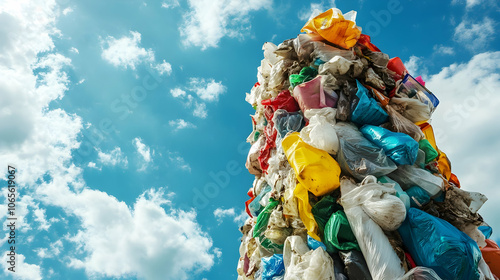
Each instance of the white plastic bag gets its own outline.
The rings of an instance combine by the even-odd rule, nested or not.
[[[429,120],[431,116],[431,111],[429,107],[425,104],[420,101],[421,100],[410,98],[399,98],[395,97],[390,100],[390,106],[397,110],[399,112],[405,117],[414,123],[425,121]]]
[[[363,63],[358,59],[353,60],[349,60],[341,56],[337,55],[325,63],[319,66],[319,74],[324,75],[330,73],[335,76],[345,75],[349,73],[353,78],[358,77],[362,73],[363,69]]]
[[[333,265],[333,261],[329,255],[320,247],[315,250],[310,250],[302,238],[298,236],[289,236],[285,242],[283,255],[285,267],[285,280],[307,280],[311,279],[320,280],[334,280],[335,278]]]
[[[420,187],[426,191],[431,197],[436,197],[441,193],[444,188],[445,184],[444,180],[440,177],[436,176],[425,170],[411,165],[400,165],[397,170],[387,175],[392,179],[398,182],[404,190],[416,185]]]
[[[363,205],[366,198],[364,194],[366,186],[357,186],[348,179],[343,179],[341,182],[341,203],[344,208],[345,213],[349,221],[352,230],[357,240],[373,279],[380,280],[392,280],[400,278],[405,274],[400,260],[380,226],[371,219],[369,215],[365,212]],[[404,204],[400,201],[402,205],[404,210]]]
[[[336,109],[328,107],[318,109],[310,109],[306,111],[304,115],[306,119],[309,119],[309,124],[301,130],[300,135],[305,142],[314,147],[325,151],[333,155],[337,154],[339,147],[339,142],[334,125],[335,123]]]
[[[417,266],[409,271],[402,277],[397,280],[442,280],[433,269],[419,266]]]
[[[258,159],[260,152],[260,151],[265,145],[265,138],[262,134],[259,138],[251,147],[248,154],[246,163],[245,165],[248,170],[250,174],[258,176],[260,176],[262,173],[261,167],[259,162]]]

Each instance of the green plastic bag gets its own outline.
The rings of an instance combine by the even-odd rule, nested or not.
[[[340,210],[333,214],[332,214],[325,227],[324,234],[324,244],[326,245],[328,253],[335,253],[341,250],[361,250],[354,235],[351,228],[345,213],[341,210]]]
[[[432,161],[437,157],[440,155],[427,139],[423,139],[418,142],[419,146],[419,149],[423,150],[425,153],[425,162],[426,164]]]
[[[300,74],[293,74],[289,76],[289,79],[291,87],[293,88],[298,85],[305,82],[309,81],[316,77],[318,73],[317,69],[307,66],[309,67],[303,67],[299,73]]]
[[[257,218],[256,224],[254,228],[253,237],[258,239],[262,247],[263,247],[273,253],[279,253],[283,250],[283,245],[277,244],[266,238],[264,234],[267,228],[270,216],[272,212],[280,202],[271,198],[269,203],[260,213]]]
[[[319,233],[322,234],[327,223],[333,213],[339,210],[342,210],[342,207],[336,203],[336,198],[330,195],[325,196],[312,207],[311,211],[318,225]]]

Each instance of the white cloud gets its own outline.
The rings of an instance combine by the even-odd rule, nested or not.
[[[77,82],[77,85],[79,85],[85,82],[85,79],[84,78],[80,80]]]
[[[98,155],[98,161],[104,165],[114,166],[119,165],[126,167],[128,166],[128,162],[127,158],[123,153],[120,148],[121,147],[115,147],[113,150],[108,153],[103,152],[99,149],[97,149]]]
[[[7,252],[4,251],[2,254],[2,258],[1,262],[3,267],[3,271],[4,275],[9,275],[11,278],[14,274],[15,279],[30,280],[41,280],[42,278],[41,268],[39,265],[31,264],[27,263],[24,254],[16,254],[16,263],[15,272],[8,271],[9,265],[7,262],[8,260]]]
[[[46,184],[40,188],[39,194],[49,202],[63,208],[80,219],[83,228],[75,235],[66,239],[88,254],[83,259],[73,255],[69,255],[69,267],[85,269],[87,275],[97,277],[116,278],[134,276],[138,278],[150,280],[163,279],[186,279],[201,271],[210,269],[214,262],[214,256],[212,252],[212,241],[196,221],[196,216],[194,212],[185,212],[171,207],[172,202],[166,199],[162,189],[158,190],[151,189],[139,196],[132,207],[101,191],[86,189],[76,193],[69,189],[68,184],[74,179],[74,174],[58,174],[54,181]]]
[[[138,152],[142,158],[144,162],[140,168],[139,167],[138,171],[145,171],[146,168],[151,161],[152,160],[151,155],[151,151],[149,147],[143,143],[141,138],[134,138],[133,142]],[[154,155],[154,150],[153,153]]]
[[[70,50],[70,52],[72,52],[76,54],[79,54],[79,50],[77,48],[73,47],[71,47]]]
[[[65,14],[65,16],[74,11],[73,10],[71,7],[69,7],[65,8],[62,12],[64,16]]]
[[[37,204],[37,208],[33,211],[34,216],[34,220],[40,224],[38,228],[39,230],[43,230],[48,231],[51,225],[46,219],[46,210],[44,209],[39,208]]]
[[[163,60],[163,62],[155,65],[151,65],[151,67],[157,70],[160,75],[164,75],[165,74],[169,75],[172,73],[172,69],[171,64]]]
[[[180,169],[186,171],[191,172],[191,168],[189,164],[186,162],[184,158],[180,156],[177,152],[170,152],[169,150],[168,155],[168,157],[171,163],[171,164]]]
[[[101,170],[101,168],[97,167],[96,163],[94,162],[89,162],[87,166],[87,167],[95,169]]]
[[[434,52],[437,54],[449,55],[453,55],[455,53],[453,48],[451,47],[440,45],[435,45],[433,48]]]
[[[488,46],[490,41],[494,38],[495,33],[495,27],[496,23],[491,19],[485,16],[482,22],[477,22],[468,20],[464,20],[455,28],[454,39],[465,47],[474,52],[478,52],[484,49]]]
[[[415,77],[419,75],[418,73],[421,72],[426,72],[426,68],[422,69],[421,66],[422,65],[421,58],[419,57],[411,55],[409,60],[403,63],[410,74]]]
[[[496,94],[500,84],[500,52],[489,52],[476,55],[467,63],[453,64],[444,68],[437,74],[426,77],[426,85],[440,100],[440,104],[433,115],[433,125],[438,147],[448,155],[452,164],[452,171],[459,177],[463,189],[484,193],[489,199],[480,211],[485,221],[493,227],[493,239],[499,239],[500,218],[497,214],[500,210],[500,189],[496,188],[492,184],[496,179],[497,172],[496,167],[500,166],[500,158],[496,152],[500,149],[500,132],[497,128],[500,117],[500,95]]]
[[[221,82],[217,82],[213,79],[195,78],[190,78],[189,84],[189,88],[198,95],[198,97],[205,101],[211,102],[212,101],[217,101],[219,96],[226,91],[226,87]]]
[[[166,8],[166,9],[179,7],[179,3],[178,0],[166,0],[162,2],[161,6],[162,8]]]
[[[335,2],[334,0],[326,4],[322,1],[319,3],[310,3],[310,5],[309,9],[301,10],[298,15],[299,19],[305,23],[305,22],[314,17],[324,12],[329,9],[336,7]]]
[[[233,222],[237,223],[239,225],[243,225],[246,220],[248,216],[245,211],[242,211],[238,216],[234,208],[225,209],[221,208],[217,208],[213,213],[219,224],[221,224],[225,218],[232,218]]]
[[[247,1],[229,0],[188,0],[190,10],[183,15],[183,22],[179,25],[179,29],[182,39],[184,45],[200,47],[203,50],[209,47],[217,47],[221,39],[226,36],[233,38],[237,37],[241,38],[249,33],[251,26],[249,18],[251,12],[269,8],[272,4],[272,0],[251,0]]]
[[[174,127],[174,131],[177,130],[179,130],[187,128],[195,128],[197,127],[193,124],[184,120],[185,119],[178,119],[174,120],[170,120],[169,123],[170,126]]]
[[[50,247],[51,248],[38,248],[34,250],[40,258],[53,258],[58,256],[63,248],[63,244],[61,240],[57,240],[57,241],[51,244]]]
[[[182,97],[186,96],[186,92],[183,90],[179,88],[175,88],[170,90],[171,95],[175,98]]]
[[[139,46],[141,42],[141,33],[134,31],[130,31],[130,36],[122,36],[121,38],[117,39],[109,35],[103,43],[101,57],[106,61],[117,67],[121,67],[125,69],[131,68],[130,69],[135,70],[138,65],[142,63],[149,63],[150,67],[158,71],[160,75],[166,74],[170,75],[172,70],[171,65],[164,60],[160,63],[156,63],[154,51],[151,49],[146,49]]]
[[[207,109],[206,108],[206,104],[202,103],[195,102],[195,107],[193,111],[193,115],[197,117],[202,118],[202,119],[207,117],[208,115]]]

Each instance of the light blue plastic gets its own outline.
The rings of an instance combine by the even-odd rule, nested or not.
[[[268,257],[264,257],[261,259],[262,269],[263,267],[262,274],[262,280],[270,280],[275,279],[274,277],[283,275],[285,271],[285,268],[282,254],[275,254],[272,256]]]
[[[307,244],[310,249],[314,250],[320,247],[324,249],[326,252],[326,246],[322,242],[318,241],[311,237],[312,236],[307,235]]]
[[[364,125],[360,130],[365,137],[376,145],[384,150],[386,155],[398,165],[413,165],[417,158],[419,147],[418,143],[411,137],[405,133],[393,132],[381,127],[370,125]]]
[[[378,182],[383,183],[389,183],[394,184],[394,188],[396,191],[396,195],[404,204],[407,211],[410,207],[411,206],[410,199],[409,195],[405,192],[397,182],[393,180],[386,176],[383,176],[378,178]]]
[[[482,232],[486,239],[489,239],[491,236],[493,231],[491,227],[489,226],[479,226],[478,229]]]
[[[297,131],[298,133],[302,129],[304,124],[303,117],[299,112],[290,113],[284,110],[280,109],[274,113],[273,121],[274,121],[275,128],[278,132],[282,138],[286,138],[285,137],[288,132],[293,132]]]
[[[266,186],[264,189],[263,188],[257,197],[248,205],[248,207],[253,217],[257,217],[264,207],[260,204],[260,200],[269,192],[272,190],[271,186],[267,185]]]
[[[406,190],[406,192],[410,198],[410,201],[411,207],[420,208],[425,204],[430,201],[430,197],[428,193],[420,187],[418,186],[412,186]]]
[[[359,99],[358,103],[354,106],[356,106],[352,111],[351,117],[351,121],[359,125],[368,124],[375,125],[379,125],[388,121],[388,115],[383,109],[377,102],[374,98],[370,97],[368,91],[360,82],[356,80],[358,90],[356,95]]]
[[[408,212],[405,220],[398,230],[403,240],[405,246],[417,265],[427,267],[432,269],[444,280],[450,279],[457,280],[476,280],[480,277],[478,269],[478,264],[481,258],[481,253],[475,241],[449,223],[439,218],[433,216],[417,208],[410,208]]]

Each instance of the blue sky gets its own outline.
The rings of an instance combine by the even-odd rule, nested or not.
[[[244,201],[254,178],[243,167],[249,147],[244,141],[252,129],[249,115],[254,110],[243,100],[255,82],[264,41],[278,43],[296,36],[311,14],[335,6],[345,12],[358,11],[357,23],[379,48],[392,57],[399,56],[414,76],[421,75],[441,102],[432,119],[438,145],[448,155],[464,189],[484,193],[489,199],[479,212],[494,229],[493,239],[500,240],[500,190],[496,184],[499,165],[500,133],[498,129],[500,97],[495,93],[500,86],[500,39],[496,32],[500,22],[499,4],[489,0],[445,1],[354,1],[316,2],[265,0],[188,0],[142,1],[5,0],[0,2],[0,165],[5,179],[8,163],[17,167],[18,198],[16,207],[17,223],[17,273],[6,271],[7,231],[1,240],[3,279],[235,279],[240,234],[238,228],[244,220]],[[7,205],[0,206],[1,222],[6,223]],[[6,182],[2,181],[2,195],[7,196]]]

